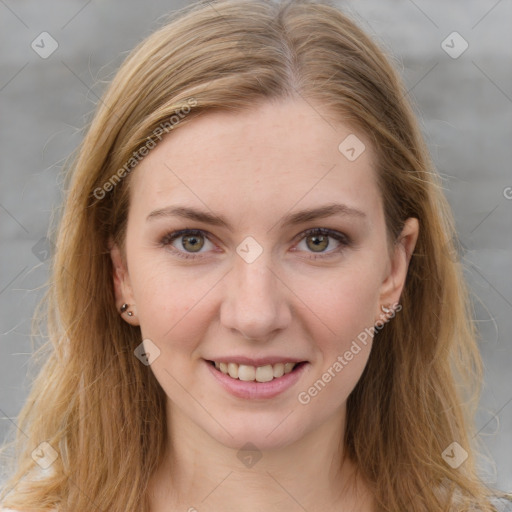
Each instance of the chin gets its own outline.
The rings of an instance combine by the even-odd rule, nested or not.
[[[293,423],[287,417],[290,412],[264,413],[260,411],[253,414],[244,414],[244,417],[233,418],[223,424],[225,430],[216,423],[208,426],[205,430],[207,434],[221,444],[229,448],[239,450],[249,443],[254,446],[259,450],[263,451],[283,448],[299,440],[304,434],[304,422],[300,422],[301,426],[295,424],[297,417]],[[230,418],[227,414],[223,418]]]

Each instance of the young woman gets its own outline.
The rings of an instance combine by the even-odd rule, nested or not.
[[[225,0],[192,5],[138,46],[124,63],[101,102],[70,174],[47,301],[49,355],[18,421],[21,432],[17,466],[1,497],[6,508],[28,511],[301,511],[422,512],[499,510],[506,505],[478,479],[471,418],[481,366],[460,266],[451,255],[454,237],[452,218],[399,78],[377,46],[333,5],[305,0],[287,2]]]

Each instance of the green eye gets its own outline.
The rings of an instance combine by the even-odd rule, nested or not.
[[[345,247],[349,246],[351,242],[348,236],[340,232],[325,228],[314,228],[306,231],[297,236],[299,242],[296,246],[298,250],[311,254],[311,259],[322,258],[326,258],[339,254]],[[196,229],[185,229],[168,233],[160,241],[161,246],[171,246],[176,255],[183,258],[196,258],[201,257],[201,254],[210,250],[214,247],[206,232]],[[209,243],[213,247],[207,247]],[[202,251],[203,247],[207,250]]]

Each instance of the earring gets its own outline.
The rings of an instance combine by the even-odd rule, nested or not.
[[[381,307],[381,309],[386,315],[390,314],[393,310],[393,308],[389,308],[384,306],[383,304]]]
[[[127,303],[125,303],[121,306],[120,310],[121,314],[125,313],[127,310],[129,306]],[[128,316],[133,316],[133,313],[130,309],[127,313]]]

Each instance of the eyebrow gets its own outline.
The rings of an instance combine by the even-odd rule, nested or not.
[[[295,213],[286,215],[279,223],[282,227],[288,226],[337,215],[365,219],[367,215],[363,212],[347,205],[336,203],[331,203],[326,205],[314,208],[302,210]],[[218,216],[208,212],[189,207],[181,206],[170,206],[152,211],[147,217],[145,221],[150,221],[158,218],[179,217],[233,230],[231,226],[222,216]]]

